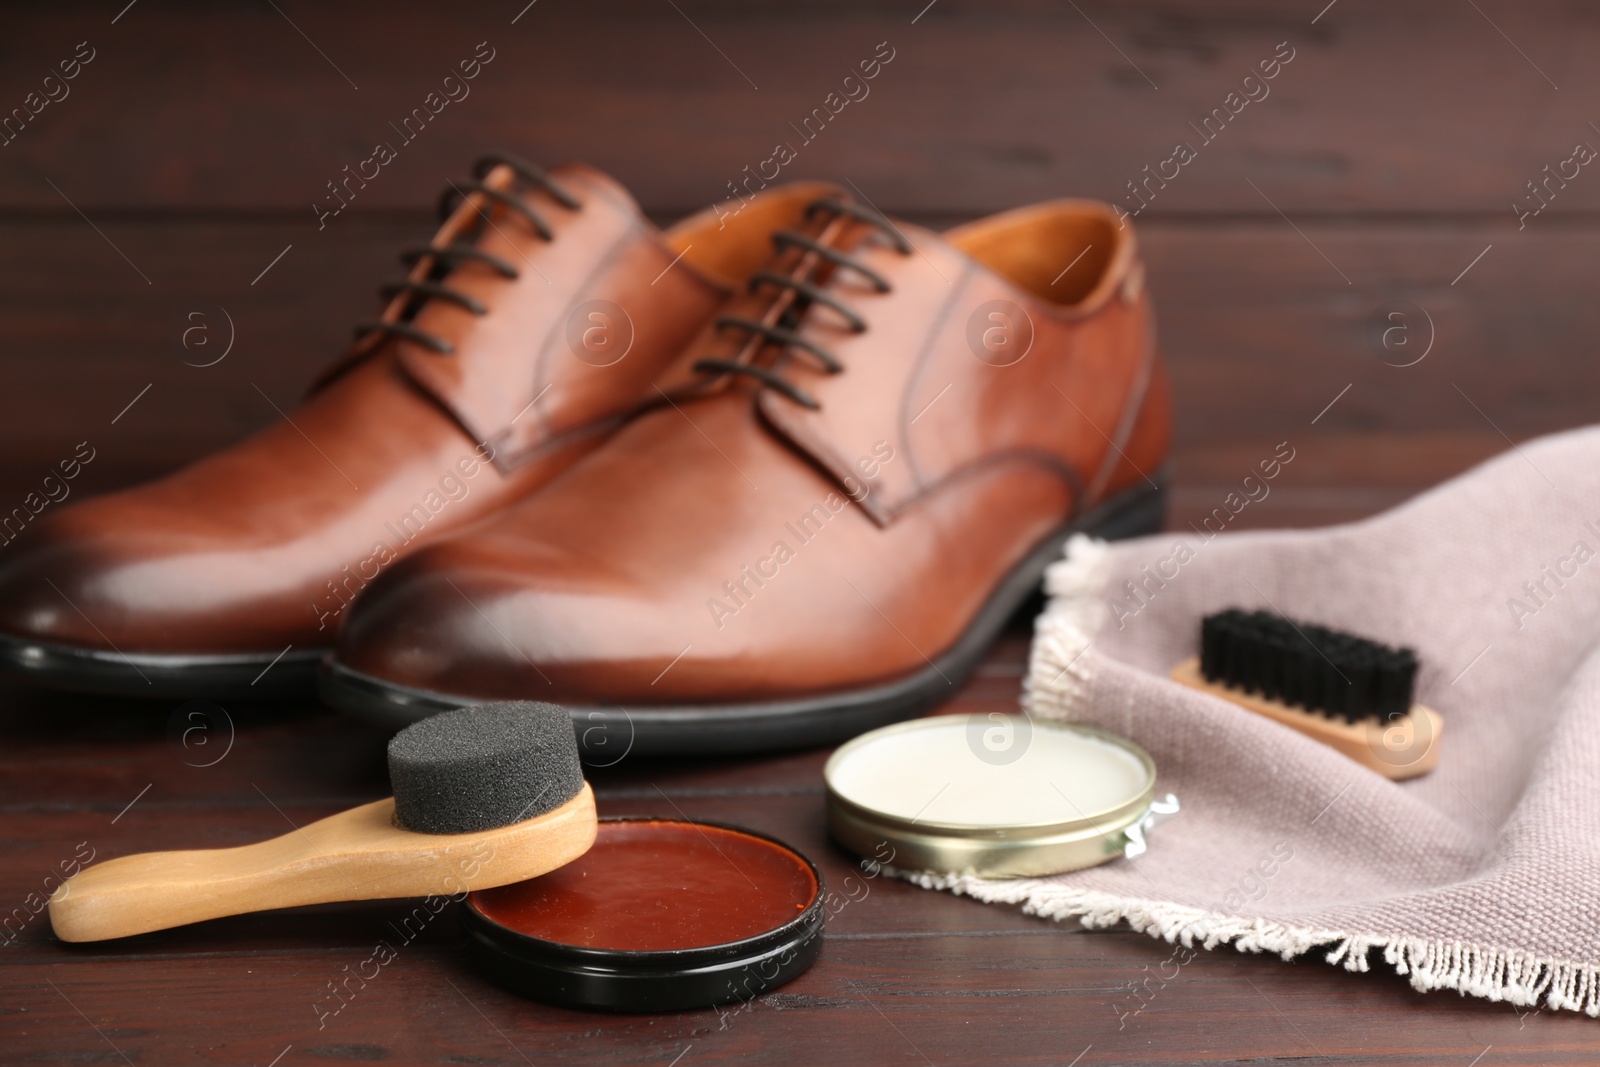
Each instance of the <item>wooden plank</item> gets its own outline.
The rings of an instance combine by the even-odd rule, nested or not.
[[[53,961],[30,959],[0,972],[0,997],[12,1011],[6,1044],[13,1057],[76,1061],[125,1053],[132,1062],[267,1063],[292,1047],[284,1062],[357,1061],[602,1064],[699,1063],[1071,1064],[1179,1064],[1265,1062],[1408,1064],[1468,1063],[1492,1050],[1503,1062],[1557,1064],[1592,1063],[1593,1021],[1578,1015],[1522,1012],[1441,993],[1418,995],[1393,976],[1350,974],[1313,960],[1288,965],[1273,957],[1202,951],[1188,962],[1170,946],[1133,932],[1083,935],[1031,920],[1029,929],[976,935],[956,930],[876,937],[828,936],[820,963],[788,986],[749,1005],[654,1016],[613,1016],[559,1010],[520,999],[478,979],[448,940],[447,913],[368,982],[355,984],[336,1015],[328,984],[361,967],[372,947],[359,942],[313,953],[282,948],[170,958],[83,957],[63,949]],[[399,940],[384,922],[371,922],[370,940]]]
[[[112,1042],[139,1062],[268,1062],[291,1043],[301,1055],[353,1058],[471,1055],[518,1063],[493,1028],[538,1062],[605,1063],[671,1058],[692,1042],[698,1062],[851,1062],[868,1055],[876,1062],[919,1062],[906,1039],[940,1063],[1064,1063],[1093,1045],[1095,1062],[1195,1063],[1266,1057],[1318,1057],[1353,1063],[1467,1062],[1489,1045],[1523,1062],[1575,1063],[1592,1041],[1592,1021],[1570,1015],[1528,1014],[1444,994],[1420,996],[1389,975],[1352,975],[1309,958],[1295,964],[1225,951],[1188,955],[1133,932],[1093,934],[884,878],[854,883],[831,919],[822,963],[787,988],[729,1016],[703,1011],[647,1018],[591,1016],[547,1008],[501,993],[470,973],[457,951],[452,915],[442,914],[330,1019],[326,984],[361,964],[377,940],[398,941],[395,926],[412,908],[411,902],[335,905],[230,919],[104,945],[64,946],[45,936],[40,919],[6,950],[13,965],[0,972],[0,1001],[15,1010],[7,1043],[12,1055],[88,1055]],[[778,834],[822,864],[830,885],[842,890],[851,863],[823,839],[817,797],[681,796],[673,799],[634,797],[611,810],[735,821]],[[6,899],[21,898],[46,841],[121,834],[107,852],[173,843],[177,813],[150,805],[110,830],[98,812],[34,815],[7,835]],[[272,831],[282,816],[261,804],[252,809],[214,808],[185,842],[224,844]],[[323,809],[286,804],[283,815],[305,822]]]
[[[1229,0],[1198,12],[1180,0],[1127,4],[942,1],[919,16],[923,3],[772,5],[626,0],[580,5],[517,6],[249,5],[195,7],[144,2],[117,20],[44,6],[12,14],[0,67],[1,107],[12,109],[85,39],[96,58],[2,150],[0,207],[74,214],[62,194],[94,216],[110,208],[254,211],[271,205],[314,229],[312,203],[383,140],[399,152],[355,198],[351,211],[424,205],[478,152],[500,145],[550,162],[581,158],[618,173],[653,210],[679,210],[711,203],[784,141],[797,147],[784,175],[848,178],[889,211],[985,211],[1066,194],[1118,199],[1186,140],[1197,154],[1151,201],[1151,214],[1243,212],[1263,216],[1359,212],[1472,213],[1511,220],[1510,202],[1583,139],[1600,146],[1585,105],[1600,89],[1600,71],[1584,60],[1600,46],[1600,27],[1570,3],[1494,4],[1344,2]],[[408,144],[395,128],[483,40],[496,58]],[[796,129],[882,41],[895,58],[807,142]],[[1291,49],[1294,58],[1207,142],[1195,130],[1258,66]],[[1583,174],[1561,187],[1539,224],[1600,206],[1600,181]]]

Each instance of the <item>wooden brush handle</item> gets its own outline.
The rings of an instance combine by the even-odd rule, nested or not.
[[[128,936],[229,915],[325,902],[452,894],[521,881],[563,866],[583,854],[596,839],[597,825],[593,793],[586,783],[575,797],[551,812],[513,825],[467,834],[437,835],[404,830],[393,824],[394,802],[391,797],[339,813],[272,840],[235,848],[149,853],[116,858],[87,868],[65,881],[52,896],[49,911],[54,932],[64,941],[81,942]]]
[[[1326,745],[1391,780],[1404,780],[1427,774],[1437,767],[1443,723],[1439,715],[1422,704],[1414,704],[1407,715],[1387,724],[1345,722],[1318,715],[1264,697],[1206,680],[1201,671],[1197,656],[1178,664],[1171,672],[1172,679],[1187,686],[1207,692],[1287,726]]]

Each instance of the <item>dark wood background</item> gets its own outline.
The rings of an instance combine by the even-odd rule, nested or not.
[[[1578,2],[1050,2],[757,3],[713,2],[425,4],[109,3],[9,9],[0,28],[0,114],[10,111],[85,40],[96,56],[0,155],[0,510],[8,510],[83,439],[98,453],[73,490],[83,495],[153,477],[273,419],[253,383],[286,406],[369,312],[401,246],[429,234],[435,195],[481,151],[503,147],[549,163],[584,159],[618,176],[661,221],[708,205],[886,40],[895,58],[784,173],[849,180],[886,211],[936,226],[1064,194],[1115,200],[1284,41],[1296,57],[1137,218],[1179,401],[1173,524],[1203,516],[1281,440],[1298,458],[1237,525],[1317,525],[1370,515],[1526,437],[1591,421],[1600,370],[1591,354],[1600,175],[1583,168],[1521,229],[1511,204],[1583,142],[1600,147],[1600,11]],[[1190,1063],[1310,1061],[1425,1063],[1593,1062],[1595,1022],[1408,989],[1401,979],[1221,951],[1200,956],[1131,1018],[1129,986],[1157,970],[1171,949],[1131,931],[1083,932],[881,879],[831,922],[823,962],[792,985],[722,1022],[714,1011],[632,1019],[560,1012],[505,996],[463,968],[446,915],[320,1032],[312,1005],[343,966],[361,962],[402,905],[348,905],[230,920],[105,947],[67,948],[37,919],[0,952],[0,1058],[16,1062],[291,1063],[384,1060],[412,1063]],[[209,769],[168,735],[174,708],[59,697],[0,690],[0,911],[14,908],[84,839],[101,854],[246,842],[382,794],[381,737],[313,707],[231,708],[234,748]],[[839,881],[850,868],[821,832],[820,752],[733,764],[625,766],[595,777],[605,812],[685,812],[742,823],[791,839]],[[495,60],[344,212],[318,232],[311,203],[484,40]],[[1026,626],[1019,623],[949,711],[1013,708],[1025,655]],[[1373,338],[1398,309],[1410,348],[1385,350]],[[183,348],[192,311],[205,314],[213,347]],[[226,360],[202,369],[226,337],[230,317],[237,337]]]

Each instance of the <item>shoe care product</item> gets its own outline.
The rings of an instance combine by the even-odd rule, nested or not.
[[[1434,710],[1413,702],[1418,661],[1411,649],[1397,649],[1350,634],[1264,612],[1230,609],[1202,619],[1201,654],[1178,665],[1170,674],[1176,681],[1210,693],[1290,727],[1333,748],[1374,771],[1396,781],[1419,776],[1432,771],[1438,762],[1442,720]]]
[[[477,968],[500,985],[531,998],[568,1007],[644,1012],[687,1010],[752,998],[788,981],[809,967],[820,950],[824,916],[822,876],[804,856],[774,839],[732,826],[650,818],[601,819],[597,843],[583,856],[560,869],[528,881],[472,892],[462,913],[468,953]]]
[[[851,851],[907,869],[1006,877],[1039,876],[1087,867],[1145,851],[1145,831],[1159,818],[1179,810],[1175,796],[1155,800],[1156,767],[1144,750],[1127,740],[1088,726],[997,713],[986,716],[936,716],[871,731],[839,748],[825,766],[828,828]]]
[[[325,902],[451,894],[520,880],[552,870],[581,856],[595,840],[596,816],[592,792],[583,779],[568,712],[552,704],[517,702],[458,710],[411,726],[389,742],[388,761],[394,796],[325,818],[272,840],[243,847],[130,855],[87,867],[62,884],[52,896],[49,915],[57,937],[73,943],[123,937],[228,915]]]

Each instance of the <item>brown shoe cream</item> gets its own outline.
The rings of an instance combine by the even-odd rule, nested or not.
[[[1162,466],[1169,440],[1170,399],[1133,234],[1106,205],[1065,200],[1013,211],[939,235],[889,221],[838,195],[814,203],[802,224],[775,234],[776,255],[686,350],[686,359],[661,381],[657,404],[533,496],[471,531],[430,546],[385,571],[354,606],[322,685],[326,699],[395,726],[457,705],[517,696],[568,704],[592,758],[632,752],[735,752],[832,742],[948,699],[1074,531],[1120,537],[1160,527]]]
[[[729,220],[706,212],[662,234],[614,181],[586,167],[566,167],[549,174],[507,156],[481,161],[476,182],[458,183],[443,226],[430,244],[409,254],[410,273],[384,291],[387,306],[305,403],[246,441],[150,484],[84,502],[40,518],[15,545],[0,549],[0,665],[40,684],[141,696],[268,694],[306,690],[356,595],[416,549],[528,495],[603,441],[647,398],[660,398],[652,384],[738,284],[767,257],[769,234],[797,217],[822,186],[774,188]]]

